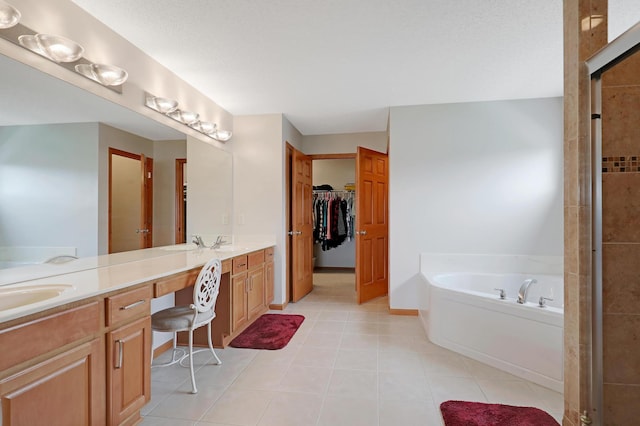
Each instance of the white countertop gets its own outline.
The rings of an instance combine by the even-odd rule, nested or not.
[[[202,266],[210,259],[216,257],[223,260],[258,250],[273,246],[271,242],[244,242],[233,246],[222,246],[221,250],[205,249],[184,250],[184,245],[161,247],[74,260],[62,265],[41,264],[28,267],[13,268],[0,271],[0,299],[1,291],[36,286],[61,285],[70,285],[74,287],[53,298],[7,310],[0,310],[0,323],[15,319],[69,303],[167,276]]]

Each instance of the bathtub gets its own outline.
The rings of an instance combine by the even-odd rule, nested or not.
[[[559,392],[563,392],[563,275],[532,273],[527,274],[511,273],[456,272],[424,275],[429,295],[427,311],[421,312],[428,338],[434,343],[502,370]],[[516,303],[518,291],[522,283],[531,277],[538,281],[530,285],[526,304]],[[554,300],[545,302],[545,307],[539,307],[540,296]],[[502,301],[496,288],[505,290],[507,298]]]

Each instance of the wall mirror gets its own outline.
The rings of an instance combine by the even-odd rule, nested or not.
[[[65,263],[62,273],[89,268],[132,260],[131,253],[100,260],[96,256],[109,253],[110,148],[145,156],[153,159],[151,247],[167,246],[176,243],[176,169],[176,159],[185,158],[187,172],[195,154],[194,167],[215,166],[215,170],[207,175],[208,180],[199,179],[200,173],[186,173],[186,232],[231,235],[232,181],[232,154],[182,133],[0,54],[0,225],[0,269],[11,268],[14,277],[17,269],[29,265],[32,271],[35,266],[56,255],[71,255],[79,258]],[[198,203],[204,197],[208,198],[206,213],[187,206]],[[199,215],[206,215],[206,229],[198,229],[204,225],[191,226],[190,213],[195,221],[202,221]],[[48,263],[43,276],[54,274]],[[0,270],[0,285],[6,281]]]

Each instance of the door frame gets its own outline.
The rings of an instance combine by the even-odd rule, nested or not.
[[[186,243],[186,237],[184,227],[186,211],[184,205],[184,166],[187,162],[187,158],[177,158],[175,161],[175,238],[175,244]]]

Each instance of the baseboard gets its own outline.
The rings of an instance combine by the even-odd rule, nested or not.
[[[153,356],[154,360],[156,358],[168,350],[171,350],[173,347],[173,339],[172,339],[159,346],[153,350]]]
[[[285,309],[288,304],[289,303],[285,303],[283,304],[269,304],[269,309],[272,310],[279,310],[281,311]]]
[[[419,314],[419,310],[415,309],[393,309],[389,308],[389,314],[393,315],[408,316],[418,316]]]
[[[316,273],[322,273],[326,272],[327,273],[331,272],[350,273],[355,273],[355,268],[353,267],[315,267],[313,272]]]

